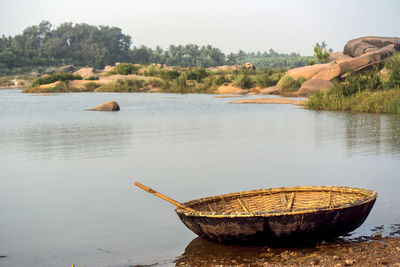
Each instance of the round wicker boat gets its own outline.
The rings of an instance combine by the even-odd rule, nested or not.
[[[221,242],[272,243],[295,243],[307,241],[312,242],[332,239],[350,232],[356,229],[364,222],[373,206],[377,197],[377,193],[370,190],[346,187],[326,186],[304,186],[300,187],[287,187],[246,191],[192,200],[183,204],[193,210],[176,207],[176,212],[185,225],[197,235],[213,240]]]

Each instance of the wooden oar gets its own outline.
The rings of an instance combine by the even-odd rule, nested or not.
[[[194,210],[164,195],[136,181],[134,184],[144,190],[161,198],[167,201],[180,208],[185,209],[189,211],[195,212],[194,211]]]

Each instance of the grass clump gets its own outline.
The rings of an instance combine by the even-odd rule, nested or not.
[[[140,68],[139,66],[129,63],[120,63],[111,70],[106,73],[109,75],[114,75],[118,74],[123,75],[138,74],[138,72]]]
[[[61,72],[59,73],[52,74],[50,75],[46,75],[36,79],[31,83],[31,87],[34,87],[39,86],[43,84],[49,84],[57,81],[61,81],[65,82],[71,80],[82,80],[82,78],[80,75],[68,73]]]
[[[54,85],[55,86],[47,87],[35,87],[27,88],[22,91],[25,93],[60,93],[75,92],[79,92],[79,90],[78,89],[74,87],[70,87],[68,84],[68,81],[59,81],[59,82]]]
[[[95,76],[90,76],[84,79],[85,80],[99,80],[99,77]]]
[[[107,84],[99,86],[97,89],[98,92],[139,92],[144,87],[144,83],[143,80],[137,79],[118,79],[117,81],[111,84]]]
[[[305,81],[306,81],[304,77],[299,77],[296,79],[295,79],[290,76],[286,75],[287,76],[283,76],[277,85],[278,89],[279,89],[281,94],[283,94],[289,92],[294,92],[298,90]]]
[[[93,82],[89,82],[84,84],[85,90],[86,91],[93,91],[100,86],[98,83]]]
[[[240,88],[244,89],[248,89],[248,88],[252,87],[253,83],[248,73],[244,72],[237,74],[233,81],[233,85]]]
[[[256,83],[259,87],[263,88],[273,86],[277,84],[284,74],[285,70],[283,69],[270,69],[272,70],[267,70],[260,74],[255,77]]]
[[[16,84],[11,80],[7,78],[4,78],[0,79],[0,86],[12,86]]]
[[[321,91],[314,93],[306,103],[306,108],[317,110],[353,111],[375,113],[389,113],[400,114],[400,90],[396,89],[383,90],[379,91],[373,91],[365,90],[346,97],[341,91],[336,88],[332,88],[325,92],[321,92]]]
[[[204,68],[198,67],[200,68],[192,68],[187,71],[187,79],[190,80],[196,80],[197,82],[201,82],[202,79],[207,77],[210,75],[209,71]]]

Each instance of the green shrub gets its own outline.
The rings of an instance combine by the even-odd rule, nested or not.
[[[0,79],[0,86],[12,86],[16,84],[11,80],[7,78],[4,78]]]
[[[224,83],[228,83],[232,81],[225,75],[215,75],[210,77],[212,77],[212,85],[219,86],[223,85]]]
[[[343,82],[335,82],[333,86],[343,93],[344,96],[349,96],[362,91],[367,90],[372,91],[376,91],[382,89],[382,83],[380,77],[379,71],[376,67],[368,70],[355,72],[350,72],[347,76]]]
[[[234,80],[233,83],[234,86],[239,87],[245,89],[250,88],[252,85],[252,81],[247,73],[241,73],[237,75]]]
[[[102,85],[97,89],[97,91],[102,92],[139,92],[141,88],[143,88],[144,83],[143,80],[137,79],[119,79],[114,83],[110,84]]]
[[[85,83],[84,86],[87,91],[93,91],[100,86],[98,83],[92,82],[87,82],[89,83]]]
[[[99,77],[95,76],[90,76],[86,78],[84,79],[86,80],[99,80]]]
[[[332,49],[327,50],[327,44],[323,41],[321,44],[321,46],[318,42],[314,47],[314,56],[318,61],[320,63],[326,63],[329,56],[332,51]]]
[[[316,63],[314,59],[310,60],[309,60],[308,64],[311,65],[315,65],[315,63]]]
[[[191,68],[187,73],[187,79],[190,80],[196,80],[197,82],[201,82],[202,79],[207,77],[210,75],[209,71],[204,68],[198,67],[200,68]]]
[[[295,79],[290,76],[286,75],[287,76],[282,77],[277,86],[281,93],[289,92],[293,92],[298,90],[305,81],[305,79],[304,77],[300,77],[295,80]]]
[[[397,54],[393,55],[385,65],[386,67],[389,71],[388,79],[386,80],[384,84],[385,88],[389,89],[396,88],[400,88],[400,53],[395,53]]]
[[[168,82],[164,80],[157,78],[153,78],[144,82],[145,87],[146,86],[149,86],[153,88],[158,88],[165,89],[169,87],[170,86]]]
[[[162,70],[161,73],[161,77],[167,80],[172,80],[176,79],[180,76],[180,72],[176,69],[171,69],[173,70]]]
[[[78,80],[82,80],[82,78],[80,75],[68,73],[60,72],[62,73],[57,73],[49,75],[46,75],[36,79],[31,83],[31,87],[35,87],[43,84],[47,84],[52,83],[57,81],[61,81]]]
[[[137,74],[138,74],[139,67],[133,64],[129,63],[121,63],[114,67],[114,69],[108,72],[107,73],[107,74],[112,75],[118,74],[122,75]]]

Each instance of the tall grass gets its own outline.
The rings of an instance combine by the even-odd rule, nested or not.
[[[137,79],[118,79],[115,83],[102,85],[98,88],[97,89],[98,92],[138,92],[143,88],[144,84],[143,80]]]
[[[338,89],[333,88],[325,92],[317,92],[310,97],[309,101],[306,102],[306,108],[317,110],[326,110],[349,111],[353,111],[375,113],[389,113],[400,114],[400,89],[394,89],[378,91],[373,91],[365,90],[346,97]]]
[[[281,94],[284,94],[288,92],[294,92],[298,90],[305,81],[305,79],[304,77],[300,77],[296,79],[292,78],[292,77],[287,75],[287,76],[282,77],[277,86],[280,91]]]

